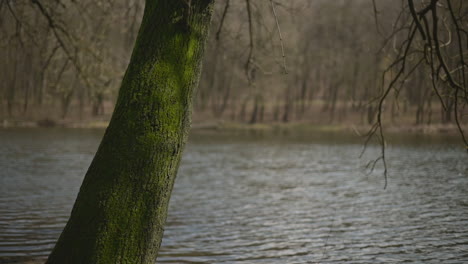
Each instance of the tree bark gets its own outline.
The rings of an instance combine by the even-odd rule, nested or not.
[[[175,1],[171,0],[147,0],[142,22],[129,66],[123,80],[114,113],[102,141],[83,182],[69,220],[47,262],[51,264],[100,263],[154,263],[161,243],[169,200],[190,124],[191,106],[193,90],[197,86],[204,46],[210,22],[214,0]]]

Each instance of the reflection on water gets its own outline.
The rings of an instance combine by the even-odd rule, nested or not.
[[[378,147],[370,147],[365,160],[357,158],[362,146],[360,142],[341,135],[308,135],[303,137],[244,137],[192,135],[190,143],[187,147],[173,193],[166,230],[158,263],[428,263],[468,263],[468,166],[464,152],[445,140],[401,140],[389,149],[390,176],[388,190],[382,191],[383,180],[378,172],[368,176],[363,169],[369,158],[378,155]],[[35,130],[0,130],[0,263],[7,263],[27,257],[45,257],[51,249],[66,221],[83,176],[99,143],[102,130]]]

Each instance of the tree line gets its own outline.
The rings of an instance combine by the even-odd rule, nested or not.
[[[388,122],[409,124],[466,123],[466,52],[467,4],[460,0],[450,1],[433,1],[439,22],[434,32],[434,19],[428,11],[414,21],[414,13],[428,6],[427,1],[373,1],[369,0],[307,1],[282,2],[265,0],[237,1],[217,1],[200,85],[194,100],[195,120],[227,120],[246,123],[274,122],[349,123],[361,125],[376,123],[380,108]],[[121,79],[124,73],[143,12],[143,3],[139,1],[61,1],[55,2],[2,0],[0,4],[1,56],[3,60],[0,72],[0,119],[15,120],[65,119],[78,120],[92,118],[108,119],[115,103]],[[379,105],[379,100],[396,75],[400,75],[394,82],[383,103]],[[418,33],[406,54],[402,54],[409,36]],[[399,74],[399,64],[405,55],[405,72]],[[425,35],[434,35],[432,43],[425,43]],[[443,60],[445,66],[434,65]],[[433,46],[438,42],[439,52]],[[422,29],[429,32],[421,35]]]

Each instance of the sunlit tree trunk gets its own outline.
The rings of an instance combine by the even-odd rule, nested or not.
[[[100,146],[86,175],[68,222],[47,262],[61,264],[90,263],[154,263],[162,239],[168,204],[190,122],[191,104],[193,90],[197,85],[204,45],[211,18],[212,7],[214,0],[196,0],[186,1],[164,0],[147,0],[143,19],[131,60],[121,86],[115,110]]]

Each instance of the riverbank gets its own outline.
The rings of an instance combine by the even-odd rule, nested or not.
[[[212,120],[210,121],[197,121],[192,124],[192,131],[202,132],[239,133],[266,133],[281,134],[296,133],[319,132],[327,133],[330,132],[344,132],[353,133],[357,135],[365,135],[372,126],[366,125],[342,124],[321,124],[302,122],[274,123],[275,122],[250,124],[235,122],[227,122],[220,120]],[[0,128],[31,128],[44,127],[51,128],[55,127],[64,128],[89,128],[104,129],[109,125],[108,121],[99,120],[81,121],[59,121],[44,119],[36,122],[32,121],[11,120],[3,120],[0,124]],[[459,135],[459,128],[454,124],[411,125],[407,124],[400,125],[395,124],[393,125],[384,125],[385,132],[392,134],[402,133],[409,134],[440,135]],[[468,125],[463,127],[464,132],[468,130]]]
[[[201,131],[239,132],[264,132],[283,133],[296,132],[300,133],[307,132],[321,132],[325,133],[330,132],[346,132],[353,133],[357,135],[365,135],[372,127],[368,125],[359,125],[347,124],[343,125],[337,124],[328,125],[320,124],[314,124],[301,122],[281,123],[272,123],[250,124],[227,122],[214,122],[210,123],[192,124],[192,130]],[[433,134],[458,134],[459,132],[457,125],[447,124],[432,124],[430,125],[394,125],[384,126],[385,131],[388,133]],[[464,130],[468,129],[465,125]]]

